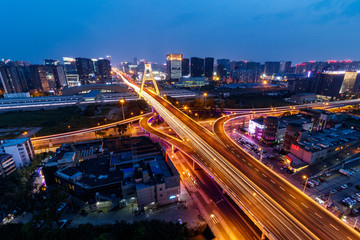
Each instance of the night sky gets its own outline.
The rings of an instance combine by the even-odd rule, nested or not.
[[[217,1],[207,0],[151,0],[145,1],[133,0],[0,0],[1,29],[0,34],[0,58],[9,58],[13,60],[27,60],[33,63],[42,63],[44,58],[62,59],[63,56],[80,57],[104,57],[111,54],[114,62],[131,61],[135,58],[164,63],[166,53],[183,53],[185,57],[202,57],[229,58],[233,60],[265,61],[291,60],[295,63],[310,60],[346,59],[360,60],[360,0],[344,0],[221,0]]]

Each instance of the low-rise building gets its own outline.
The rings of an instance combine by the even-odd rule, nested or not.
[[[359,143],[360,139],[360,132],[356,130],[352,129],[344,128],[332,128],[330,129],[322,129],[324,130],[309,133],[306,139],[292,144],[290,150],[290,155],[289,153],[290,159],[292,155],[301,160],[311,165],[321,161],[355,144]]]
[[[32,159],[34,158],[35,154],[33,146],[31,142],[30,138],[20,138],[16,139],[0,140],[0,154],[11,154],[15,163],[16,167],[19,168],[29,164]]]
[[[148,137],[136,137],[132,138],[119,138],[105,139],[68,145],[62,148],[62,151],[69,151],[56,160],[57,171],[54,171],[54,163],[48,162],[48,169],[44,168],[45,176],[47,183],[52,182],[63,185],[69,189],[70,194],[86,202],[94,203],[103,200],[110,200],[114,202],[125,201],[129,203],[136,200],[139,208],[140,209],[154,205],[164,205],[177,201],[180,193],[180,177],[175,167],[164,151],[159,145],[154,143]],[[67,166],[58,163],[63,160],[70,165]],[[91,158],[87,157],[90,155],[84,153],[91,153]],[[53,172],[53,176],[49,173]],[[54,181],[50,180],[53,177]]]
[[[312,130],[313,126],[312,118],[308,116],[300,114],[293,115],[283,116],[278,119],[271,117],[269,122],[269,126],[267,131],[265,131],[266,127],[265,118],[259,118],[250,120],[248,130],[251,135],[259,140],[265,139],[268,142],[272,141],[281,142],[284,140],[286,130],[289,123],[296,123],[301,125],[303,130],[310,131]],[[267,140],[264,136],[264,132],[266,136]],[[275,123],[278,121],[278,124]]]

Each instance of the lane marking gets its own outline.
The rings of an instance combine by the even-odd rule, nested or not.
[[[296,199],[296,197],[291,194],[289,195],[294,199]]]
[[[252,166],[252,164],[250,163],[247,164],[250,166]]]
[[[256,167],[255,170],[259,172],[259,171]]]
[[[237,157],[239,157],[241,156],[237,154]]]
[[[313,213],[318,216],[318,217],[322,219],[322,216],[321,216],[315,212]]]
[[[271,180],[270,181],[274,184],[276,184],[275,181]]]
[[[245,159],[243,159],[241,160],[245,162]]]
[[[301,203],[304,207],[308,208],[308,206],[301,202]]]
[[[339,229],[335,227],[335,226],[330,223],[331,226],[338,231],[339,231]]]
[[[263,173],[261,174],[265,177],[268,177]]]
[[[283,187],[279,186],[281,190],[285,191],[285,189]]]

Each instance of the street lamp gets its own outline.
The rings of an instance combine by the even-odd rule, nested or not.
[[[305,182],[303,192],[304,193],[307,185],[308,179],[309,178],[305,175],[304,174],[302,178],[306,181]]]
[[[203,94],[204,98],[204,106],[206,109],[206,101],[207,93],[206,92]]]
[[[123,98],[119,100],[121,101],[118,102],[120,102],[122,106],[122,110],[123,120],[125,119],[124,111],[124,107],[125,99]]]
[[[70,125],[67,126],[68,128],[69,133],[70,131],[71,126]]]

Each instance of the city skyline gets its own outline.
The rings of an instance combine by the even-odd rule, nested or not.
[[[7,49],[3,49],[1,58],[9,58],[13,60],[27,60],[33,63],[41,63],[44,58],[60,59],[64,56],[78,56],[87,57],[112,55],[114,64],[121,61],[130,61],[135,57],[164,64],[166,53],[182,53],[186,56],[195,56],[233,59],[264,62],[269,60],[280,61],[290,60],[294,63],[311,60],[357,60],[358,56],[354,50],[359,38],[355,31],[359,17],[359,3],[355,1],[305,1],[299,2],[278,0],[276,5],[260,1],[247,2],[239,1],[220,3],[213,1],[201,1],[194,3],[184,1],[176,4],[164,1],[153,3],[120,2],[109,0],[100,3],[95,1],[79,1],[69,4],[64,0],[62,5],[50,3],[40,5],[42,1],[32,2],[5,2],[0,12],[5,19],[11,19],[15,15],[19,17],[7,23],[3,29],[4,37],[0,42]]]

